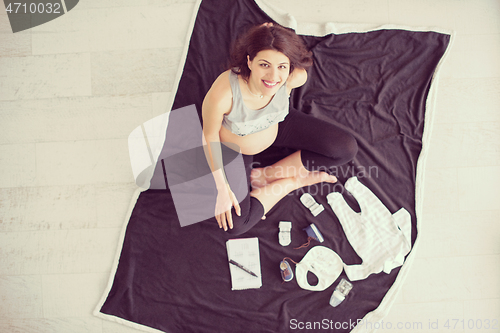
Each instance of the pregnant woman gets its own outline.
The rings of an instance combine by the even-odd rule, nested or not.
[[[336,183],[336,177],[326,172],[331,168],[350,161],[357,152],[357,144],[353,136],[332,124],[289,108],[289,96],[292,90],[303,85],[307,80],[307,70],[312,64],[312,55],[305,47],[301,39],[291,30],[272,23],[267,23],[252,28],[235,42],[231,51],[230,69],[219,75],[206,95],[202,105],[203,134],[205,153],[215,181],[218,193],[214,215],[221,229],[236,234],[242,234],[257,224],[274,205],[290,192],[302,187],[322,182]],[[239,203],[230,187],[224,172],[221,149],[221,142],[231,147],[237,146],[243,157],[247,179],[252,189],[245,199]],[[253,156],[272,146],[297,149],[294,153],[270,166],[252,169]]]

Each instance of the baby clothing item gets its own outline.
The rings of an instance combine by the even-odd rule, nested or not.
[[[288,282],[292,280],[294,276],[290,265],[284,258],[280,263],[280,269],[282,278],[284,282]]]
[[[295,273],[298,285],[304,289],[314,291],[323,291],[333,284],[343,270],[343,263],[339,256],[332,250],[323,246],[315,246],[309,250],[299,263],[297,263]],[[316,275],[318,279],[318,283],[314,286],[310,285],[307,279],[307,273],[310,272]]]
[[[379,273],[383,271],[388,274],[395,268],[402,265],[406,256],[411,249],[411,217],[408,211],[403,208],[392,214],[373,193],[356,178],[356,176],[347,180],[344,187],[355,197],[361,209],[360,214],[353,211],[345,201],[341,193],[334,192],[327,195],[327,200],[340,222],[350,244],[364,263],[357,265],[343,265],[347,275],[351,281],[364,279],[373,273]]]
[[[310,193],[304,193],[300,198],[300,200],[304,206],[310,210],[313,216],[315,216],[315,217],[324,210],[324,206],[317,203]]]
[[[279,226],[279,231],[280,229],[278,236],[280,245],[284,246],[288,246],[291,242],[291,235],[292,223],[287,221],[280,221]]]
[[[233,133],[240,136],[244,136],[261,131],[284,120],[289,111],[289,96],[286,87],[286,82],[283,84],[272,98],[268,105],[260,109],[256,110],[250,109],[245,106],[242,95],[239,82],[238,75],[231,70],[229,73],[229,80],[233,95],[231,112],[227,115],[224,115],[222,125]]]

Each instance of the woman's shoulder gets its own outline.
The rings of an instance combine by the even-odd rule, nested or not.
[[[230,110],[232,103],[232,91],[229,79],[229,77],[231,70],[227,70],[219,75],[213,83],[211,87],[207,93],[205,97],[204,103],[208,103],[210,105],[215,107],[219,110],[224,110],[223,114]]]
[[[300,68],[296,68],[293,72],[289,77],[286,84],[287,84],[288,94],[290,94],[291,90],[295,88],[297,88],[303,85],[307,80],[307,71],[304,69]]]
[[[216,95],[220,97],[228,97],[229,94],[232,98],[232,93],[229,76],[231,75],[231,70],[226,70],[226,71],[220,74],[214,82],[211,87],[209,91],[209,93],[215,94]]]

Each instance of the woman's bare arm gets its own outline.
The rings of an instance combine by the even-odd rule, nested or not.
[[[202,105],[203,133],[203,143],[207,157],[207,160],[213,173],[217,188],[221,188],[227,184],[227,181],[224,173],[222,156],[219,133],[221,128],[224,114],[230,110],[231,104],[231,100],[226,97],[227,93],[222,81],[224,78],[224,72],[214,83],[206,95]]]
[[[240,206],[233,193],[229,187],[224,170],[221,146],[219,133],[221,128],[224,114],[230,111],[232,104],[232,91],[231,93],[227,71],[218,77],[205,97],[202,107],[203,129],[203,143],[206,157],[216,184],[218,194],[215,212],[215,216],[220,227],[227,230],[227,226],[233,228],[231,212],[231,207],[234,206],[237,214],[241,214]]]

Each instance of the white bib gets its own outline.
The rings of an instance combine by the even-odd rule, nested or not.
[[[301,288],[313,291],[322,291],[331,286],[343,271],[343,263],[340,257],[332,250],[323,246],[315,246],[309,250],[299,263],[296,266],[296,274],[297,282]],[[309,271],[317,276],[318,280],[318,284],[314,286],[310,285],[307,279],[307,274]]]

